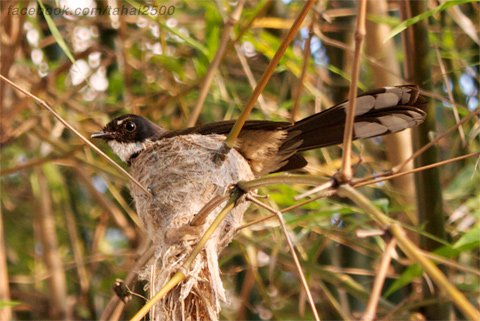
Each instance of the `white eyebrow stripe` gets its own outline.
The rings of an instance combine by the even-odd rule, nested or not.
[[[118,120],[117,123],[118,127],[119,126],[126,120],[128,119],[121,119],[123,120]]]

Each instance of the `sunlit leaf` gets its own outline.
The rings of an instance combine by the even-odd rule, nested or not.
[[[434,15],[453,6],[460,5],[473,2],[477,2],[479,0],[451,0],[440,3],[440,5],[428,11],[426,11],[421,14],[406,20],[402,22],[391,30],[384,41],[385,42],[392,38],[409,27]]]
[[[52,35],[56,41],[59,46],[71,62],[72,64],[75,63],[75,59],[63,38],[61,34],[50,15],[47,11],[42,1],[43,0],[38,0],[38,2],[42,10],[48,26]]]
[[[467,250],[471,250],[476,248],[480,248],[480,226],[478,226],[471,229],[461,236],[459,240],[458,241],[454,243],[453,248],[458,249]]]
[[[390,296],[392,294],[396,291],[406,286],[411,283],[414,279],[418,278],[422,273],[422,268],[417,264],[412,264],[401,274],[399,278],[395,280],[393,284],[389,287],[383,296],[386,297]]]

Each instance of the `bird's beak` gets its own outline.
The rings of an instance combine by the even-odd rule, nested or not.
[[[112,139],[113,139],[113,137],[112,133],[103,131],[99,131],[92,134],[91,133],[91,138],[98,138],[107,140]]]

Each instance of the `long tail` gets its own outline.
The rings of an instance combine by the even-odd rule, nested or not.
[[[423,110],[427,102],[426,98],[420,94],[418,87],[411,85],[381,88],[362,94],[356,98],[356,112],[353,135],[354,139],[375,137],[397,132],[419,125],[424,121],[426,114]],[[288,135],[279,149],[279,154],[291,155],[286,163],[278,172],[303,167],[306,163],[302,156],[295,153],[303,151],[342,143],[348,100],[322,112],[313,115],[297,122],[287,129]]]

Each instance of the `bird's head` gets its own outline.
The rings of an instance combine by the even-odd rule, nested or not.
[[[116,154],[125,162],[129,162],[133,156],[138,155],[144,148],[144,143],[157,139],[166,130],[164,130],[146,119],[140,116],[132,114],[128,114],[116,118],[111,121],[100,131],[92,134],[90,138],[99,138],[105,140]]]

